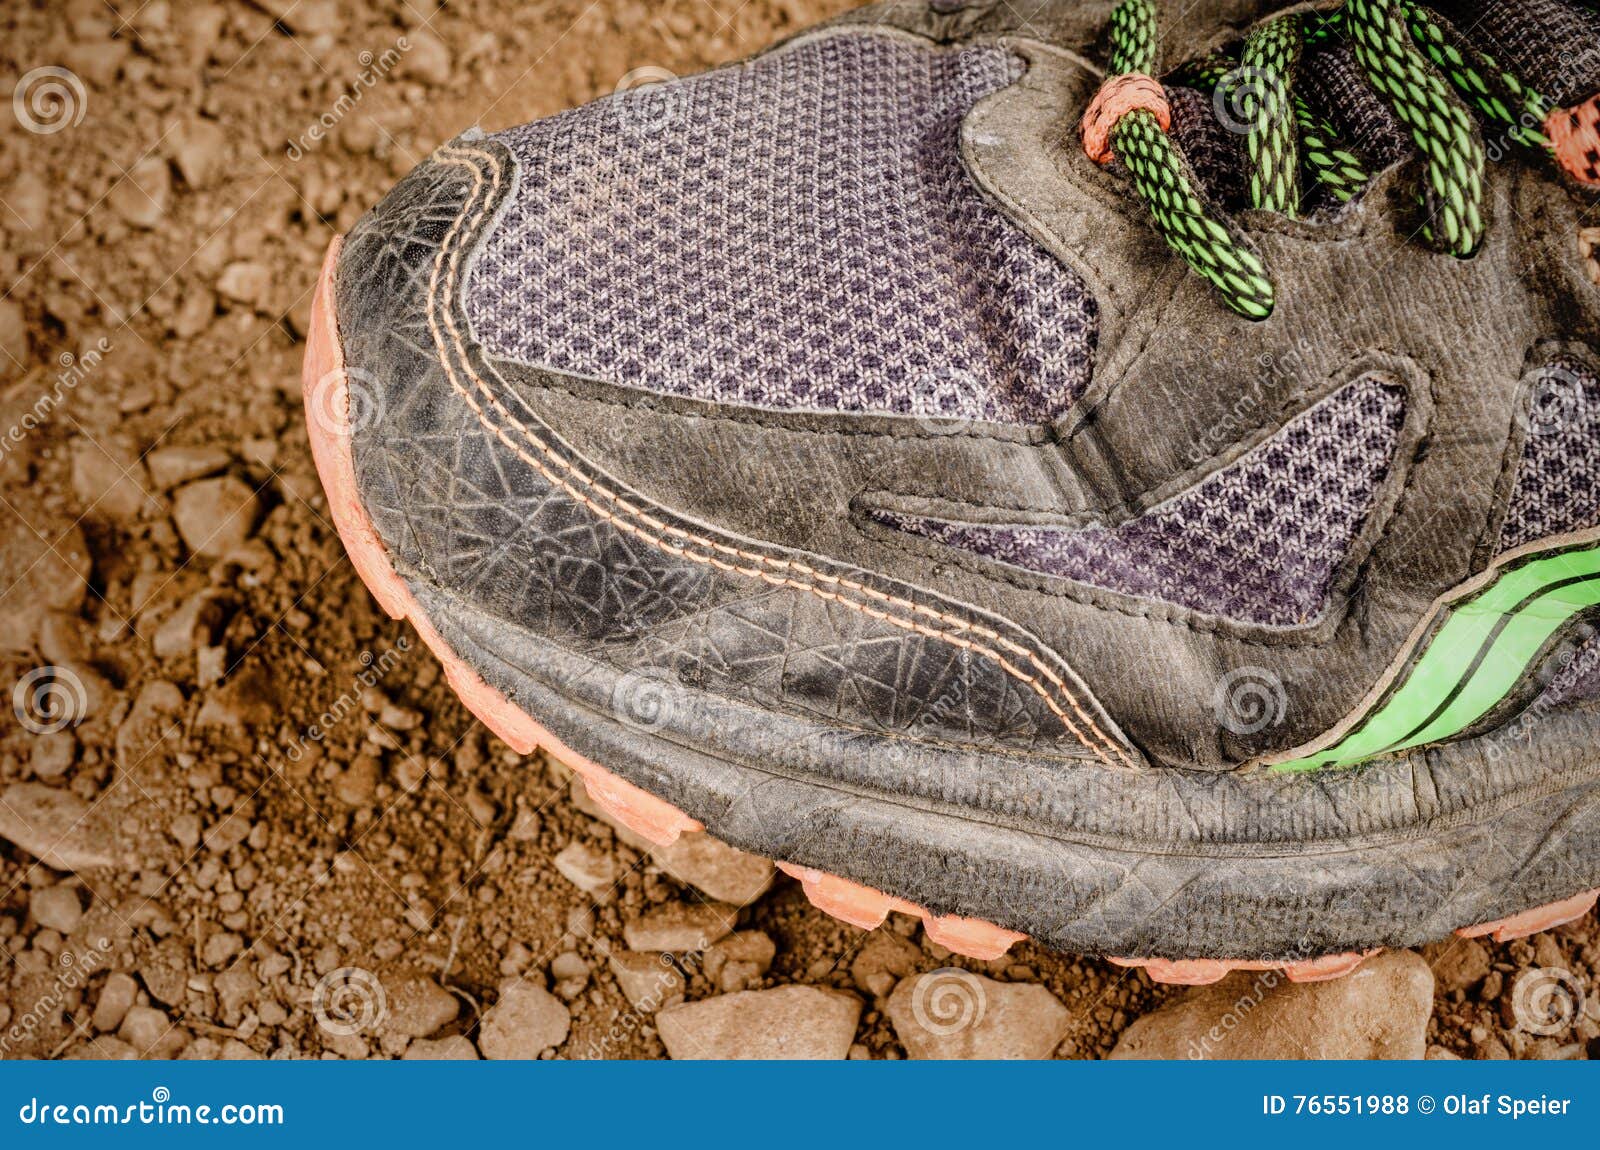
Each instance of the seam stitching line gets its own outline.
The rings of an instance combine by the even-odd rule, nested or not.
[[[559,457],[501,403],[489,386],[474,369],[452,312],[444,306],[444,319],[466,372],[479,391],[531,446],[621,513],[606,508],[508,438],[505,427],[493,421],[458,379],[437,313],[441,299],[453,292],[459,271],[461,249],[454,244],[464,225],[477,226],[498,191],[502,167],[494,155],[471,148],[455,152],[439,151],[440,162],[466,167],[475,181],[465,207],[442,242],[429,285],[428,322],[452,389],[468,404],[482,424],[521,459],[593,513],[614,526],[666,552],[723,571],[806,592],[906,630],[932,637],[986,656],[1008,674],[1035,691],[1072,734],[1109,764],[1108,749],[1128,768],[1135,766],[1121,747],[1101,730],[1058,674],[1032,652],[999,633],[926,606],[799,563],[738,549],[660,521]],[[997,649],[948,630],[941,630],[824,588],[819,582],[858,592],[892,607],[901,607],[987,640],[1027,661],[1039,674],[1031,674],[1011,662]],[[727,561],[710,554],[699,554],[667,540],[666,536],[683,539],[728,556],[807,576],[816,583]],[[492,183],[483,204],[474,204],[484,186],[483,172],[468,156],[485,161],[492,173]],[[1072,714],[1055,699],[1056,692],[1067,702]],[[1079,723],[1094,735],[1089,739]]]

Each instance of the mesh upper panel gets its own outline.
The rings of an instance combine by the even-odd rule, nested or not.
[[[1404,394],[1401,388],[1367,377],[1330,396],[1228,466],[1138,518],[1111,529],[964,524],[879,510],[873,516],[887,525],[1021,567],[1136,596],[1159,599],[1223,617],[1270,626],[1305,624],[1321,616],[1336,571],[1371,508],[1377,487],[1388,473],[1404,415]]]
[[[960,121],[977,100],[1017,79],[1022,63],[996,46],[943,50],[879,32],[853,32],[804,41],[743,66],[643,88],[496,136],[521,163],[519,191],[479,258],[468,292],[467,311],[477,337],[493,355],[661,393],[782,409],[934,415],[1019,423],[1048,421],[1065,412],[1089,378],[1098,313],[1081,280],[994,210],[970,181],[958,153]]]
[[[1550,536],[1600,526],[1600,378],[1582,362],[1559,358],[1546,367],[1535,380],[1532,410],[1527,418],[1524,445],[1500,538],[1501,552]]]

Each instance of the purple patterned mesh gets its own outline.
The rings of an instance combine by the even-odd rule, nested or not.
[[[958,152],[960,121],[978,99],[1015,81],[1023,65],[996,46],[940,49],[873,30],[807,40],[744,65],[630,92],[495,136],[520,162],[520,188],[475,265],[466,307],[477,338],[496,356],[660,393],[788,410],[896,413],[1030,423],[1055,419],[1082,393],[1091,368],[1098,313],[1084,282],[992,208],[968,178]]]
[[[1271,626],[1303,625],[1320,617],[1337,570],[1371,508],[1378,486],[1389,471],[1406,407],[1403,389],[1367,376],[1320,402],[1243,456],[1172,499],[1115,528],[1069,529],[1021,525],[976,525],[879,510],[873,517],[889,526],[1020,567],[1132,595],[1161,600],[1230,619]]]
[[[1580,361],[1561,357],[1547,365],[1535,379],[1532,400],[1525,424],[1525,440],[1500,538],[1501,552],[1551,536],[1600,526],[1600,377]]]

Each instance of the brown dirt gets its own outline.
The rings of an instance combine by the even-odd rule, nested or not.
[[[432,5],[73,0],[0,12],[0,55],[11,78],[51,64],[72,70],[65,105],[27,110],[46,131],[26,131],[6,115],[0,162],[0,432],[0,681],[9,687],[42,666],[73,689],[76,724],[46,736],[8,722],[0,735],[0,787],[37,783],[88,805],[67,838],[113,863],[70,873],[0,840],[0,1050],[11,1057],[182,1052],[195,1057],[399,1054],[409,1039],[391,1032],[342,1035],[317,1022],[316,988],[345,967],[379,973],[393,1000],[408,971],[449,990],[463,1008],[437,1035],[481,1036],[478,1021],[508,977],[551,986],[569,1003],[573,1027],[558,1055],[662,1056],[649,1019],[632,1012],[604,960],[646,908],[698,897],[569,801],[564,768],[511,753],[462,710],[412,632],[379,613],[342,554],[309,459],[297,375],[311,289],[325,245],[432,148],[475,122],[495,130],[593,98],[642,65],[683,73],[744,54],[844,5],[837,0],[676,0]],[[1586,1055],[1600,1025],[1537,1042],[1518,1030],[1507,1003],[1520,970],[1558,965],[1599,986],[1600,936],[1593,918],[1530,941],[1450,953],[1452,980],[1442,979],[1429,1041],[1464,1056]],[[953,961],[898,916],[881,930],[910,940],[918,970],[960,963],[999,979],[1043,983],[1072,1013],[1061,1056],[1104,1056],[1131,1020],[1170,994],[1138,974],[1024,945],[996,964]],[[873,936],[827,919],[784,878],[739,921],[776,941],[777,959],[757,987],[804,983],[850,989],[866,997],[855,1055],[904,1056],[879,997],[859,986],[850,968]],[[591,899],[554,869],[553,856],[580,841],[621,863],[616,886]],[[362,94],[319,140],[311,130],[358,87]],[[718,992],[691,962],[689,999]],[[403,34],[411,45],[395,68],[382,61]]]

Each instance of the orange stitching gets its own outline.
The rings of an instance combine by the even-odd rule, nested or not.
[[[467,403],[482,424],[522,460],[600,518],[666,552],[723,571],[753,577],[772,585],[804,591],[900,628],[932,637],[987,656],[1006,672],[1035,691],[1075,737],[1105,758],[1102,748],[1107,746],[1128,768],[1135,766],[1120,746],[1101,731],[1061,678],[1032,652],[995,631],[844,578],[810,568],[805,564],[750,552],[695,535],[657,519],[554,454],[515,416],[508,411],[472,366],[454,316],[447,307],[444,315],[467,374],[490,404],[533,446],[589,489],[660,532],[742,559],[798,572],[932,618],[990,640],[1023,657],[1053,685],[1095,737],[1093,744],[1040,682],[993,649],[966,638],[920,624],[811,584],[688,550],[631,523],[597,503],[509,439],[504,428],[493,421],[458,381],[434,310],[440,298],[440,278],[449,252],[451,292],[459,272],[461,250],[450,251],[457,234],[470,218],[475,226],[474,212],[464,209],[445,237],[429,285],[429,325],[453,390]],[[484,187],[483,172],[472,161],[441,151],[440,162],[467,167],[476,184],[467,201],[470,206]],[[500,166],[494,155],[467,148],[462,153],[486,161],[494,177],[483,208],[492,203],[500,182]]]

